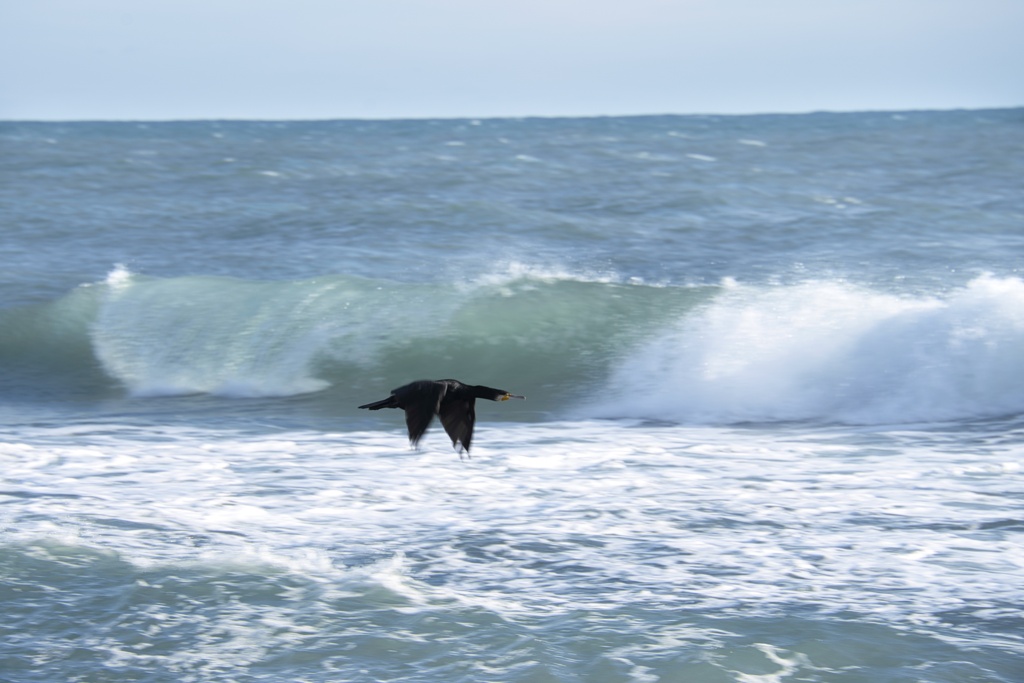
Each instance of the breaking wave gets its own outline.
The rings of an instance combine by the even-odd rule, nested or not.
[[[710,305],[684,315],[631,352],[612,370],[609,383],[615,397],[594,408],[596,414],[687,421],[724,422],[774,420],[817,420],[873,424],[999,416],[1024,411],[1024,281],[985,276],[943,296],[900,297],[838,282],[818,282],[771,288],[738,286],[724,290]]]
[[[1016,278],[980,277],[955,290],[926,295],[879,291],[836,280],[787,285],[746,285],[728,281],[712,286],[654,285],[603,274],[583,275],[512,266],[498,275],[475,281],[417,284],[334,275],[298,281],[253,281],[211,276],[152,278],[117,268],[103,282],[81,287],[55,302],[0,312],[0,362],[24,383],[71,382],[81,394],[121,391],[140,397],[202,393],[233,398],[287,396],[330,390],[333,399],[360,400],[415,378],[452,376],[516,390],[530,397],[531,419],[570,417],[622,417],[705,423],[788,420],[888,423],[984,417],[1024,412],[1024,282]]]

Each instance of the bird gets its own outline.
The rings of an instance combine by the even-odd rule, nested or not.
[[[436,414],[439,418],[451,441],[454,449],[460,447],[469,455],[475,420],[475,402],[477,398],[501,401],[512,399],[525,399],[524,396],[511,394],[507,391],[480,385],[468,385],[454,379],[418,380],[394,389],[388,398],[358,406],[360,409],[377,410],[385,408],[399,408],[404,410],[411,445],[416,447]]]

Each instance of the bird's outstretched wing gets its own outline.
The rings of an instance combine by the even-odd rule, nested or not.
[[[475,420],[475,400],[472,396],[448,401],[442,408],[439,414],[440,419],[445,430],[452,440],[453,447],[460,443],[462,447],[468,454],[472,439]]]
[[[420,381],[401,387],[393,392],[400,405],[404,408],[410,443],[415,446],[425,433],[434,415],[438,413],[439,408],[447,388],[445,384],[426,381]]]

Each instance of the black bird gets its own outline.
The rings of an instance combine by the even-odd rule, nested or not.
[[[394,389],[388,398],[358,406],[362,409],[377,410],[384,408],[400,408],[404,410],[411,445],[417,445],[435,415],[439,416],[445,430],[452,440],[453,447],[460,445],[469,454],[475,420],[475,399],[479,398],[500,401],[526,398],[503,390],[477,385],[467,385],[455,379],[438,380],[419,380]]]

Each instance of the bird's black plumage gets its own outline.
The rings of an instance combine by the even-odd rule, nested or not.
[[[411,444],[416,445],[425,433],[434,416],[438,416],[454,447],[461,446],[468,454],[472,439],[475,420],[475,400],[479,398],[500,401],[516,398],[525,398],[499,389],[478,385],[468,385],[453,379],[415,381],[393,390],[388,398],[359,406],[363,409],[376,410],[384,408],[399,408],[404,410]]]

